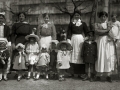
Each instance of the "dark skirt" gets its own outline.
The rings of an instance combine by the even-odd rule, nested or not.
[[[77,64],[71,63],[71,67],[73,68],[73,74],[85,74],[85,64]]]

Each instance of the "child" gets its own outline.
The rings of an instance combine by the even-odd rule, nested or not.
[[[13,69],[16,70],[17,70],[18,75],[17,80],[20,81],[22,76],[24,73],[24,71],[22,71],[27,69],[26,65],[27,59],[26,60],[27,57],[25,53],[24,54],[24,50],[25,46],[21,43],[20,43],[18,44],[17,44],[16,48],[18,51],[19,52],[15,54],[14,61]]]
[[[7,81],[8,80],[7,75],[8,71],[7,73],[8,64],[10,57],[9,50],[8,52],[7,46],[8,42],[7,39],[3,38],[0,38],[0,81],[2,81],[2,74],[4,76],[4,80]]]
[[[61,42],[57,44],[58,51],[57,58],[57,66],[56,66],[58,70],[59,77],[59,81],[64,81],[65,80],[64,76],[65,74],[65,70],[70,68],[70,63],[69,65],[70,59],[71,50],[70,47],[72,47],[69,43],[65,41],[61,41]]]
[[[57,47],[58,41],[56,40],[52,40],[51,44],[50,57],[50,65],[51,69],[50,74],[49,74],[51,79],[57,79],[57,71],[56,67],[57,61]]]
[[[38,72],[36,78],[36,80],[38,80],[40,75],[41,72],[42,74],[42,71],[45,71],[46,78],[48,81],[48,69],[49,65],[48,67],[50,60],[50,56],[47,51],[47,48],[45,44],[44,43],[41,47],[41,52],[39,56],[39,59],[36,65],[37,67]]]
[[[35,65],[37,62],[39,51],[39,46],[37,42],[39,39],[39,37],[33,33],[29,35],[28,35],[25,37],[27,41],[28,39],[29,41],[26,45],[25,50],[27,54],[28,60],[28,64],[27,62],[28,68],[28,74],[27,79],[30,79],[32,70],[33,72],[33,79],[35,79],[36,70],[36,66]]]
[[[94,36],[93,38],[94,34],[94,33],[95,32],[91,31],[89,33],[89,38],[86,40],[85,41],[83,44],[82,50],[82,54],[81,55],[83,59],[83,61],[85,64],[86,72],[87,76],[83,79],[83,81],[88,80],[86,79],[90,78],[91,83],[93,80],[95,68],[95,62],[97,59],[97,44],[94,40]]]

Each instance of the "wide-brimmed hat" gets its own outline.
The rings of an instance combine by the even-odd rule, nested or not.
[[[7,39],[5,38],[0,38],[0,49],[5,49],[7,47],[8,43]]]
[[[73,49],[72,48],[71,44],[66,41],[62,41],[57,44],[57,49],[60,50],[61,50],[61,46],[62,44],[66,44],[67,46],[67,50]]]
[[[26,46],[21,43],[19,43],[16,45],[16,49],[20,48],[19,47],[24,49],[25,47]]]
[[[31,34],[26,36],[25,39],[28,40],[30,40],[28,39],[32,37],[36,39],[37,42],[39,39],[39,37],[33,33]]]

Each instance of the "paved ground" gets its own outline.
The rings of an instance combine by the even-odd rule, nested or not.
[[[59,82],[58,80],[47,80],[41,79],[37,81],[32,80],[34,79],[26,80],[24,79],[19,82],[15,80],[14,81],[12,77],[11,80],[7,81],[8,82],[4,81],[0,82],[0,90],[120,90],[120,81],[118,81],[118,82],[114,80],[114,82],[113,83],[105,82],[104,83],[104,79],[103,77],[103,82],[95,82],[83,81],[77,78],[67,78],[67,80],[63,82]],[[9,76],[10,78],[10,75]]]

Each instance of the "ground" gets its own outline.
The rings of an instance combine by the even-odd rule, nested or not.
[[[9,81],[5,82],[7,81],[1,81],[0,84],[0,90],[120,90],[120,80],[114,80],[113,83],[106,82],[103,80],[105,80],[104,76],[102,82],[96,82],[82,81],[81,79],[75,78],[67,78],[66,81],[62,82],[60,82],[57,80],[49,80],[41,79],[37,81],[32,80],[34,79],[27,80],[23,79],[19,82],[17,80],[13,79],[13,75],[9,75]]]

